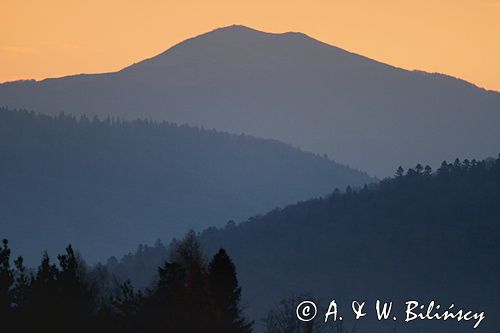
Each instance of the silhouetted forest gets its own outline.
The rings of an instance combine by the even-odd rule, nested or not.
[[[173,245],[169,260],[164,262],[157,270],[158,280],[153,287],[141,292],[136,292],[129,282],[114,286],[102,265],[89,269],[71,246],[67,247],[65,253],[57,257],[58,265],[52,263],[46,253],[37,270],[30,272],[24,266],[22,256],[12,262],[8,241],[4,239],[0,254],[0,320],[2,331],[20,332],[204,332],[251,333],[252,322],[247,321],[242,315],[239,302],[241,290],[238,284],[235,267],[225,250],[220,249],[207,264],[194,233],[190,231],[183,240]]]
[[[94,263],[113,254],[121,254],[141,243],[151,243],[157,238],[170,239],[192,228],[200,230],[211,225],[220,225],[230,219],[243,219],[277,206],[328,193],[335,187],[350,184],[361,185],[373,180],[368,176],[320,156],[305,152],[274,140],[257,139],[246,135],[232,135],[216,131],[145,120],[125,121],[109,118],[100,120],[61,114],[57,117],[49,117],[29,112],[0,109],[0,233],[14,244],[13,251],[21,250],[29,264],[34,264],[44,248],[56,254],[69,242],[79,249],[88,261]]]
[[[222,246],[229,251],[239,269],[244,301],[248,306],[247,312],[252,318],[261,319],[281,299],[292,293],[306,292],[324,301],[331,297],[343,303],[356,297],[372,300],[379,297],[396,302],[415,298],[460,304],[485,310],[490,316],[482,328],[484,332],[493,332],[498,325],[498,310],[500,267],[497,262],[500,256],[500,160],[491,158],[483,161],[469,160],[445,162],[434,172],[427,166],[418,165],[410,170],[398,169],[395,176],[372,185],[357,189],[348,187],[343,191],[335,191],[326,197],[298,203],[282,209],[275,209],[262,216],[255,216],[240,224],[230,223],[224,228],[209,228],[200,234],[201,243],[209,252]],[[118,276],[131,279],[136,286],[143,286],[154,278],[152,272],[168,251],[164,245],[158,243],[153,246],[140,246],[136,253],[108,260],[107,267]],[[431,327],[410,325],[407,332],[414,332],[419,329],[423,332],[457,332],[471,329],[466,325],[431,323]],[[363,327],[371,332],[387,332],[390,328],[380,326]]]

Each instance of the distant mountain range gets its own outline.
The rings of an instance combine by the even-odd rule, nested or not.
[[[399,164],[408,167],[420,162],[436,166],[443,160],[456,157],[488,157],[500,151],[500,93],[482,89],[464,81],[444,75],[405,70],[381,63],[318,41],[300,33],[270,34],[239,26],[231,26],[213,31],[182,42],[159,55],[113,73],[90,75],[78,75],[40,81],[20,81],[0,85],[0,104],[12,108],[24,108],[54,115],[63,111],[75,114],[119,116],[126,119],[147,118],[192,124],[237,133],[245,133],[260,137],[277,139],[313,152],[325,153],[335,159],[378,176],[390,176]]]
[[[172,124],[141,121],[126,122],[83,118],[79,120],[67,115],[52,117],[0,109],[0,239],[8,237],[14,249],[26,255],[29,264],[34,264],[33,257],[38,261],[42,250],[49,250],[49,254],[59,253],[69,242],[79,249],[87,260],[94,262],[114,254],[126,253],[140,243],[150,243],[159,238],[168,239],[181,235],[190,228],[201,229],[214,225],[220,226],[232,219],[238,221],[273,208],[328,193],[336,187],[345,188],[348,184],[361,186],[374,180],[365,174],[336,163],[324,157],[305,152],[274,140],[267,140]]]

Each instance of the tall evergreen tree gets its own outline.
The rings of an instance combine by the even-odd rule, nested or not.
[[[252,323],[247,323],[241,314],[241,310],[239,305],[241,296],[241,289],[238,284],[235,267],[232,261],[229,257],[224,249],[220,249],[209,264],[209,275],[210,287],[213,294],[214,301],[222,321],[225,332],[251,332]]]
[[[93,313],[93,296],[90,288],[84,278],[83,263],[75,253],[71,245],[66,248],[66,253],[58,256],[59,264],[61,268],[57,275],[57,291],[60,304],[59,312],[60,321],[64,324],[70,326],[77,324],[78,326],[73,330],[80,331],[85,331],[90,318]]]

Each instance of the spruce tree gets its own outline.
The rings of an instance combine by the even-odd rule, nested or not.
[[[251,332],[252,323],[247,323],[241,314],[241,310],[239,306],[241,295],[241,289],[238,284],[235,267],[232,261],[229,257],[224,249],[220,249],[218,253],[213,258],[209,265],[209,281],[215,304],[220,313],[224,327],[223,332]]]

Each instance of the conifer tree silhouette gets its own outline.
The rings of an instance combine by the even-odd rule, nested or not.
[[[215,303],[223,325],[223,330],[229,332],[249,332],[253,323],[246,323],[244,318],[242,318],[240,306],[241,290],[238,284],[235,267],[232,261],[229,257],[224,249],[220,249],[209,264],[209,275],[210,287],[212,291]]]
[[[12,300],[13,302],[11,289],[14,282],[13,271],[10,266],[10,257],[11,251],[8,245],[8,240],[3,239],[2,243],[2,247],[0,249],[0,321],[7,323],[9,318],[11,308]]]

